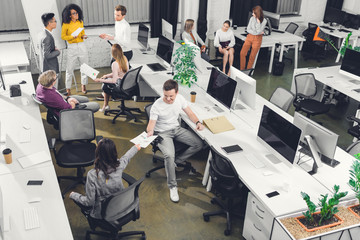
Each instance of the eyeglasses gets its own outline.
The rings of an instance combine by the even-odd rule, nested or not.
[[[72,15],[78,15],[78,13],[77,12],[73,12],[73,13],[70,14]]]

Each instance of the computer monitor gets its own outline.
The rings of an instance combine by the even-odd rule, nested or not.
[[[279,28],[280,18],[280,14],[270,12],[266,11],[263,11],[264,17],[268,19],[270,23],[272,28],[277,29]]]
[[[329,130],[317,123],[297,112],[295,112],[294,117],[293,124],[302,130],[302,133],[300,139],[301,143],[299,144],[307,149],[309,147],[307,141],[305,140],[305,136],[311,136],[312,140],[318,149],[320,156],[321,161],[331,166],[335,166],[338,162],[333,160],[336,149],[338,139],[338,135]]]
[[[270,19],[267,17],[265,18],[267,22],[266,21],[266,26],[264,31],[265,35],[271,35],[272,31],[272,25]]]
[[[0,69],[0,84],[1,84],[0,88],[3,88],[4,92],[6,90],[5,83],[2,75],[2,71]]]
[[[345,15],[345,12],[344,12],[339,9],[332,7],[326,7],[326,8],[323,20],[326,23],[332,23],[343,24],[344,19]]]
[[[162,59],[169,64],[171,64],[172,54],[173,52],[174,42],[160,35],[159,38],[157,49],[157,53],[156,54]]]
[[[138,34],[138,40],[140,44],[143,48],[142,51],[147,51],[148,49],[148,42],[149,32],[149,28],[142,23],[139,23]]]
[[[344,55],[340,69],[339,73],[347,76],[352,78],[356,80],[360,80],[360,52],[350,49],[346,49],[345,55]]]
[[[244,104],[250,108],[255,110],[256,100],[256,80],[241,71],[236,68],[232,66],[231,65],[230,72],[230,77],[236,81],[237,85],[234,96],[234,100],[231,108],[235,110],[240,109],[247,108],[242,105]],[[241,101],[241,105],[240,103],[236,103],[238,99]]]
[[[301,134],[301,130],[293,124],[287,120],[265,105],[264,105],[262,113],[261,119],[258,130],[257,139],[269,150],[271,154],[265,156],[275,164],[281,162],[290,167],[291,167],[294,162],[295,157],[297,150],[298,145]]]
[[[162,35],[169,39],[170,40],[174,39],[173,38],[173,28],[172,24],[171,24],[165,20],[163,18],[162,21]]]
[[[346,27],[347,28],[359,29],[360,23],[360,15],[351,14],[351,13],[344,12],[342,25]]]
[[[207,93],[223,104],[228,108],[230,108],[232,103],[235,90],[237,85],[236,81],[232,79],[225,74],[219,70],[215,68],[212,68],[208,85],[207,89]]]

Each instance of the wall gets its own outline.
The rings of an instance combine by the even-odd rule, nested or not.
[[[344,0],[342,10],[347,12],[349,13],[356,14],[360,14],[360,1],[358,0]]]
[[[220,28],[222,27],[224,21],[229,19],[230,11],[230,7],[231,1],[229,0],[224,0],[220,1],[216,0],[208,0],[207,13],[208,29],[207,36],[210,40],[214,38],[214,32]]]

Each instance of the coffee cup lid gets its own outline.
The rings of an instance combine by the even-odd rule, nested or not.
[[[191,91],[190,94],[192,95],[196,95],[196,92],[195,91]]]
[[[9,154],[13,151],[11,149],[7,148],[3,150],[3,154]]]

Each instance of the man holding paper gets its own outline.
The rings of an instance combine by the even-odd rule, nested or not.
[[[190,108],[187,102],[183,96],[178,94],[178,83],[171,79],[165,82],[163,86],[163,97],[156,100],[151,109],[150,114],[150,119],[147,128],[147,136],[158,135],[164,139],[158,144],[158,146],[164,156],[164,161],[167,178],[167,183],[170,190],[170,197],[171,201],[178,202],[179,198],[175,171],[176,163],[181,163],[194,154],[202,149],[203,145],[202,140],[193,132],[181,127],[178,120],[181,109],[185,112],[192,122],[195,122],[197,130],[202,130],[204,127],[197,117]],[[175,157],[175,151],[174,140],[185,144],[189,146],[186,150],[179,155]]]
[[[84,41],[87,37],[84,31],[83,18],[83,14],[81,9],[78,5],[74,4],[68,4],[64,9],[62,13],[62,17],[63,17],[61,37],[62,39],[67,41],[67,57],[66,78],[65,85],[68,97],[71,93],[72,77],[73,75],[75,63],[78,60],[80,64],[88,62],[88,55],[86,47]],[[87,83],[88,85],[88,79],[86,75],[82,73],[81,76],[82,91],[85,95],[87,93],[86,88]]]

